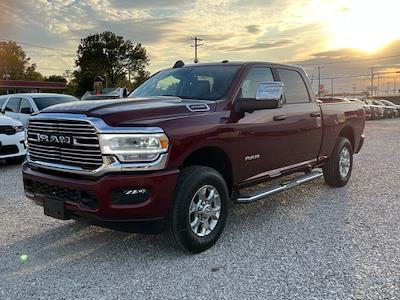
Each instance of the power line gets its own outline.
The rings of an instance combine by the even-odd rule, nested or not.
[[[0,38],[1,41],[14,42],[18,44],[19,44],[27,46],[34,47],[42,49],[50,50],[54,51],[58,51],[70,53],[75,53],[74,51],[62,49],[49,47],[40,45],[23,42],[6,39]]]
[[[370,77],[371,77],[371,74],[363,74],[361,75],[353,75],[343,76],[329,77],[321,78],[321,80],[339,79],[355,78]],[[374,73],[374,76],[380,75],[391,74],[396,74],[400,73],[400,71],[395,71],[393,72],[386,72]]]
[[[298,63],[302,66],[313,66],[324,65],[343,64],[358,62],[365,61],[371,61],[385,59],[400,57],[400,55],[394,55],[392,56],[378,57],[362,59],[354,59],[350,61],[346,61],[330,62],[322,63],[324,62],[318,63],[304,63],[306,64]]]

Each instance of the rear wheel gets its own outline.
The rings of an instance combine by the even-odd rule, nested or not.
[[[335,187],[341,187],[346,185],[350,178],[352,170],[353,162],[353,151],[352,146],[350,142],[347,138],[343,137],[339,137],[334,149],[332,155],[327,163],[323,168],[323,173],[325,181],[328,185]]]
[[[218,172],[211,168],[200,166],[190,166],[182,171],[175,193],[175,195],[169,217],[169,234],[179,248],[194,253],[198,253],[206,250],[215,244],[223,230],[226,222],[228,211],[227,212],[228,192],[224,179]]]

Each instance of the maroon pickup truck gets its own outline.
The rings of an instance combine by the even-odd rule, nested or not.
[[[206,250],[216,242],[223,230],[228,216],[228,202],[249,203],[318,178],[323,176],[328,186],[339,187],[346,185],[351,175],[354,153],[359,152],[363,144],[365,119],[363,107],[357,103],[321,104],[317,102],[305,72],[300,67],[260,62],[224,62],[220,63],[188,65],[178,62],[172,68],[158,72],[131,93],[127,99],[73,102],[50,107],[32,117],[28,129],[28,159],[23,168],[24,188],[27,196],[43,207],[46,215],[60,219],[83,219],[97,225],[135,232],[156,233],[167,229],[171,238],[180,248],[194,253]],[[291,174],[290,180],[282,178],[282,183],[265,185],[261,190],[246,192],[247,187]]]

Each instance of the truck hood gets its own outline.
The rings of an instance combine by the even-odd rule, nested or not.
[[[41,111],[41,113],[68,113],[85,114],[89,116],[101,118],[112,126],[120,126],[136,124],[148,124],[153,122],[165,120],[170,118],[208,112],[216,110],[214,101],[194,100],[188,100],[175,97],[161,97],[141,98],[111,99],[94,101],[88,101],[70,102],[49,107]]]

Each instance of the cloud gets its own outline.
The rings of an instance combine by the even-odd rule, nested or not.
[[[88,35],[109,30],[135,42],[141,42],[146,48],[151,60],[149,69],[152,73],[161,68],[170,67],[178,58],[188,62],[192,61],[194,56],[191,37],[197,36],[203,39],[199,52],[201,62],[228,60],[254,60],[283,62],[288,61],[305,65],[308,74],[316,76],[315,64],[331,63],[321,70],[324,76],[368,74],[370,65],[388,65],[397,63],[399,58],[343,64],[344,61],[381,56],[397,55],[400,51],[400,42],[391,44],[372,55],[353,49],[334,49],[330,48],[332,36],[321,14],[330,12],[327,0],[301,0],[297,1],[287,0],[106,0],[26,0],[22,1],[0,0],[0,10],[2,14],[0,21],[0,38],[64,49],[71,53],[65,53],[24,46],[25,51],[40,68],[72,69],[74,65],[75,52],[81,39]],[[349,5],[345,2],[337,11],[347,12]],[[338,81],[339,85],[348,86],[351,81]],[[43,70],[44,74],[63,73]],[[361,83],[366,86],[367,82]]]
[[[288,46],[293,44],[293,41],[289,40],[277,40],[279,41],[269,42],[262,42],[245,45],[236,47],[224,46],[217,48],[220,50],[231,52],[245,51],[256,50],[263,50]]]
[[[157,8],[170,7],[180,7],[184,6],[187,2],[188,1],[180,0],[167,0],[169,1],[161,0],[154,0],[150,1],[146,0],[137,0],[133,1],[129,0],[111,0],[110,3],[113,6],[120,8],[139,8],[137,7],[144,8],[142,7],[150,8],[159,7]]]
[[[95,32],[102,32],[107,30],[114,32],[118,35],[122,35],[124,38],[129,39],[135,42],[146,43],[150,44],[159,42],[166,38],[173,36],[176,31],[174,28],[179,28],[181,22],[176,18],[161,18],[159,19],[129,20],[121,21],[107,21],[99,20],[94,24],[93,28],[73,31],[74,34],[84,37]]]
[[[247,32],[251,34],[259,34],[261,31],[260,25],[249,25],[245,27]]]

